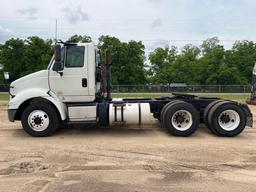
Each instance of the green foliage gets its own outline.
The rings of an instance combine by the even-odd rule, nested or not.
[[[83,35],[85,36],[77,35],[77,34],[72,36],[67,40],[69,41],[77,43],[79,42],[84,43],[88,43],[92,42],[92,40],[90,36]]]
[[[161,48],[156,48],[149,56],[147,63],[145,59],[145,47],[141,41],[137,41],[121,42],[118,38],[109,36],[100,36],[98,46],[104,55],[106,49],[111,49],[112,55],[112,83],[122,85],[135,85],[148,83],[155,84],[185,83],[193,85],[214,85],[218,84],[227,85],[234,84],[238,85],[243,84],[250,84],[252,77],[252,69],[256,60],[256,44],[251,41],[246,41],[236,42],[231,49],[225,50],[216,37],[205,40],[200,47],[189,44],[180,49],[174,46]],[[0,73],[0,83],[3,83],[3,71],[10,72],[10,81],[14,80],[30,73],[46,68],[53,54],[52,46],[53,40],[44,40],[36,36],[33,36],[26,39],[10,39],[0,46],[0,63],[4,65],[4,69]],[[92,42],[92,38],[88,36],[74,35],[68,39],[73,42]]]
[[[176,47],[170,47],[172,48],[165,47],[167,48],[157,48],[154,52],[149,55],[149,59],[151,63],[151,67],[149,71],[149,75],[151,76],[150,81],[150,82],[163,84],[167,84],[172,82],[172,81],[175,77],[175,69],[174,67],[175,61],[177,57],[177,53],[178,51]]]
[[[3,71],[0,71],[0,84],[5,84],[3,76]]]
[[[2,63],[4,67],[4,71],[6,71],[10,72],[10,81],[11,81],[19,77],[21,77],[21,73],[24,69],[25,61],[25,52],[24,54],[25,45],[24,41],[20,39],[11,39],[7,41],[6,40],[5,44],[1,46],[0,59],[0,63]]]
[[[114,37],[106,36],[101,36],[99,39],[99,48],[103,53],[108,49],[111,49],[112,55],[112,83],[114,84],[129,85],[134,85],[143,84],[147,81],[146,80],[144,65],[144,54],[145,54],[144,50],[145,48],[141,41],[137,42],[135,41],[131,41],[127,43],[126,42],[122,42],[118,39]],[[104,53],[103,55],[104,58]]]
[[[149,55],[149,58],[151,65],[149,72],[151,83],[157,84],[159,83],[164,84],[177,82],[182,83],[180,82],[196,85],[215,85],[219,84],[224,85],[231,85],[250,84],[252,76],[252,69],[256,60],[256,44],[252,42],[248,41],[236,42],[231,50],[225,50],[223,46],[219,44],[219,39],[215,37],[205,40],[200,47],[189,45],[184,46],[178,55],[177,49],[171,48],[157,48],[154,52]]]
[[[4,71],[8,71],[10,74],[10,81],[12,81],[23,76],[42,69],[46,69],[53,54],[51,47],[52,41],[50,40],[44,40],[38,37],[34,36],[35,37],[30,37],[25,40],[17,39],[11,39],[5,42],[5,44],[0,47],[0,61],[4,66]]]
[[[0,46],[0,63],[4,63],[4,70],[10,72],[10,81],[12,81],[23,76],[46,68],[53,54],[51,46],[52,42],[51,40],[44,40],[38,37],[34,36],[28,38],[24,40],[20,39],[11,39],[5,42],[5,44]],[[145,48],[141,41],[138,42],[134,41],[127,42],[122,42],[118,39],[114,37],[106,36],[101,36],[99,39],[99,47],[102,51],[104,53],[107,49],[111,48],[113,53],[112,76],[113,84],[121,84],[125,85],[132,84],[136,85],[139,84],[144,84],[146,81],[146,73],[144,67],[144,57],[145,53],[144,50]],[[92,42],[91,37],[84,35],[85,36],[77,35],[72,36],[68,39],[73,42]]]
[[[52,41],[51,40],[47,40],[45,41],[42,39],[38,37],[30,37],[26,40],[25,41],[25,63],[24,70],[22,70],[21,74],[22,76],[26,74],[28,74],[32,72],[41,70],[42,69],[46,69],[53,54],[53,52],[51,48]]]

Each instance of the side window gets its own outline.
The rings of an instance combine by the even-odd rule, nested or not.
[[[84,52],[85,48],[82,46],[69,46],[71,47],[67,47],[66,52],[66,61],[65,66],[69,68],[74,67],[83,67],[84,65]]]

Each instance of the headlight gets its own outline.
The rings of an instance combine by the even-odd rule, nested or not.
[[[9,89],[9,93],[11,97],[11,98],[15,97],[14,90],[14,86],[10,86]]]

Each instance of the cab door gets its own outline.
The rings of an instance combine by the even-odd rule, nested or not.
[[[86,46],[77,46],[73,45],[71,46],[64,46],[61,53],[62,59],[61,61],[63,70],[57,72],[51,69],[49,73],[49,82],[51,91],[55,93],[62,102],[89,102],[94,100],[94,97],[89,95],[88,80],[88,71],[87,67],[88,65]]]

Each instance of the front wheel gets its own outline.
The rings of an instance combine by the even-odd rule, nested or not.
[[[39,102],[35,103],[33,103],[26,108],[23,112],[22,114],[21,121],[23,128],[29,135],[36,137],[43,137],[52,135],[55,132],[59,125],[59,120],[58,115],[54,107],[53,107],[47,103]]]

